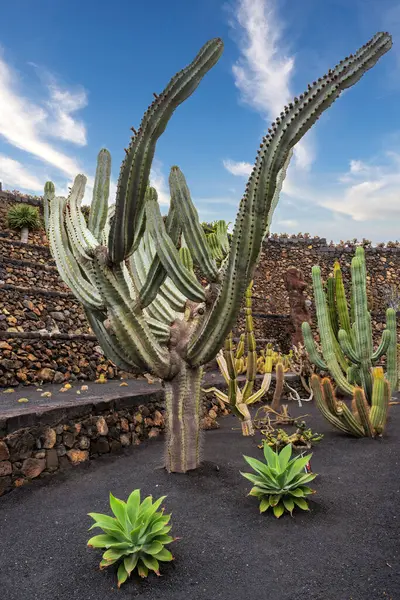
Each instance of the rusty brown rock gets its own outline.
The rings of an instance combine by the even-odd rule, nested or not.
[[[121,418],[120,424],[121,428],[121,431],[128,432],[129,432],[129,423],[127,419],[125,418]]]
[[[27,477],[32,479],[38,477],[45,468],[46,466],[46,462],[44,459],[28,458],[22,463],[21,472]]]
[[[45,367],[47,368],[43,368],[38,372],[37,376],[37,380],[39,381],[48,382],[52,382],[55,374],[55,370]]]
[[[126,433],[120,435],[120,441],[122,446],[125,447],[130,445],[131,443],[131,435]]]
[[[99,417],[96,423],[97,432],[102,436],[106,436],[108,433],[108,426],[104,418],[105,417]]]
[[[0,461],[3,461],[8,459],[10,455],[8,448],[5,442],[1,440],[0,441]]]
[[[55,430],[49,427],[44,431],[43,436],[42,447],[46,449],[50,449],[53,448],[56,442],[57,435]]]
[[[12,466],[11,462],[7,461],[4,461],[0,462],[0,477],[11,475],[12,471]]]
[[[88,451],[84,451],[75,449],[74,449],[67,451],[67,455],[71,463],[76,464],[83,462],[89,459],[89,455]]]
[[[150,439],[158,437],[160,433],[160,429],[156,428],[157,427],[153,427],[149,430],[148,435],[148,436]]]

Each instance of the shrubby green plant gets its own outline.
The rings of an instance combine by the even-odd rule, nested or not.
[[[8,226],[12,229],[21,230],[21,241],[26,242],[28,241],[28,237],[29,231],[38,230],[41,226],[41,220],[39,212],[36,207],[25,204],[15,204],[8,210],[7,218]]]
[[[104,534],[93,536],[88,542],[88,547],[101,548],[106,548],[100,566],[101,570],[119,561],[118,573],[118,588],[124,583],[136,568],[140,577],[147,577],[149,571],[153,571],[159,576],[159,563],[173,561],[172,553],[164,546],[173,542],[174,538],[168,535],[171,529],[169,523],[171,515],[164,515],[164,510],[158,510],[166,496],[162,496],[154,502],[152,496],[148,496],[141,503],[140,496],[140,490],[136,489],[130,495],[126,503],[116,498],[110,492],[110,504],[114,517],[98,513],[88,513],[96,521],[89,529],[98,528],[103,530]]]
[[[279,453],[272,450],[266,443],[263,448],[265,463],[251,457],[243,456],[246,461],[256,473],[240,473],[254,485],[249,494],[260,499],[260,513],[265,512],[271,507],[275,516],[279,518],[286,511],[291,514],[296,506],[303,510],[309,510],[306,497],[316,492],[305,485],[313,480],[317,475],[303,471],[311,458],[312,454],[304,456],[296,456],[291,459],[292,449],[291,443],[284,447]]]

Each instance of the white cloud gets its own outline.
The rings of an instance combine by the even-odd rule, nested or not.
[[[246,177],[250,175],[253,167],[250,163],[242,161],[237,162],[229,159],[227,160],[223,160],[223,166],[232,174],[236,176],[244,176]]]
[[[276,5],[276,0],[237,0],[234,12],[234,20],[231,24],[237,34],[239,47],[241,55],[236,64],[232,67],[236,85],[240,91],[243,100],[250,106],[257,110],[265,120],[270,121],[276,118],[293,96],[291,92],[290,85],[294,72],[295,59],[285,49],[282,37],[284,27],[277,14]],[[296,166],[302,169],[308,169],[313,161],[314,155],[311,141],[308,137],[307,142],[303,140],[295,147],[295,156]]]
[[[76,144],[82,146],[86,145],[87,141],[86,136],[86,128],[83,122],[75,119],[72,115],[87,106],[87,95],[84,88],[74,92],[66,89],[62,89],[54,82],[49,85],[50,99],[47,104],[51,113],[51,121],[47,126],[48,133],[53,137],[59,138]]]
[[[296,220],[290,219],[285,219],[277,221],[277,224],[281,226],[286,227],[293,229],[293,228],[298,227],[298,223]]]
[[[320,198],[319,205],[339,213],[351,216],[356,221],[363,221],[393,219],[400,219],[400,203],[399,199],[400,177],[399,165],[400,154],[391,152],[386,154],[386,162],[382,156],[380,164],[369,164],[354,160],[350,161],[350,168],[348,172],[339,178],[339,182],[346,185],[340,187],[329,194],[325,194]]]
[[[20,93],[18,78],[4,60],[0,57],[0,135],[10,144],[42,161],[51,165],[65,175],[73,177],[82,170],[75,159],[53,146],[45,137],[51,135],[77,143],[83,143],[83,130],[81,125],[76,125],[71,116],[71,108],[73,113],[78,101],[74,95],[57,88],[50,100],[51,108],[44,102],[43,106],[34,103]],[[32,177],[32,173],[26,176]]]
[[[165,178],[164,174],[162,171],[162,163],[154,158],[150,175],[150,181],[152,186],[156,189],[158,197],[158,201],[160,205],[168,206],[170,203],[170,195],[168,185]]]
[[[0,154],[0,180],[5,186],[24,191],[32,191],[42,193],[43,189],[43,181],[39,180],[35,175],[29,173],[21,163],[6,156]]]

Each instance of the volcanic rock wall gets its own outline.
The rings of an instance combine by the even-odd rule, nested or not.
[[[0,386],[13,386],[20,382],[26,384],[47,381],[61,382],[71,379],[94,379],[103,371],[109,379],[119,375],[117,370],[104,356],[86,321],[82,308],[60,278],[50,254],[44,230],[29,234],[29,244],[19,242],[19,233],[6,229],[6,214],[13,203],[23,201],[41,207],[41,200],[0,191]],[[311,302],[311,314],[315,323],[311,276],[311,267],[317,263],[321,266],[323,277],[327,277],[336,259],[340,261],[345,282],[350,282],[350,263],[356,247],[351,243],[327,244],[326,239],[303,237],[271,236],[264,244],[254,281],[253,292],[254,332],[261,345],[271,341],[285,353],[289,350],[293,331],[285,279],[286,270],[292,266],[301,267],[306,284],[305,295]],[[374,247],[365,242],[370,302],[377,338],[384,327],[384,313],[387,306],[387,290],[389,285],[395,285],[400,275],[400,247],[396,242]],[[239,316],[235,334],[244,331],[244,313]]]

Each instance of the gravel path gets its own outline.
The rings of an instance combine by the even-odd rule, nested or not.
[[[204,448],[204,467],[187,475],[169,475],[159,468],[162,455],[162,440],[156,440],[128,450],[123,455],[103,457],[15,491],[0,499],[0,597],[9,600],[100,600],[140,598],[144,600],[241,600],[246,599],[305,600],[396,600],[400,598],[399,514],[400,498],[398,441],[400,422],[400,406],[393,407],[387,435],[384,440],[357,440],[334,433],[310,405],[301,411],[312,415],[308,421],[314,430],[324,433],[325,437],[315,450],[311,467],[321,475],[313,482],[317,493],[310,504],[311,512],[282,517],[279,521],[270,514],[259,515],[256,498],[247,497],[248,483],[238,472],[245,468],[242,453],[259,456],[256,440],[241,437],[233,417],[222,418],[220,430],[206,432]],[[113,567],[99,573],[100,551],[86,548],[90,521],[87,512],[108,512],[108,491],[123,499],[136,487],[155,496],[167,494],[166,508],[173,513],[173,533],[182,538],[174,547],[175,562],[162,568],[163,577],[153,576],[143,582],[133,578],[118,591]]]

